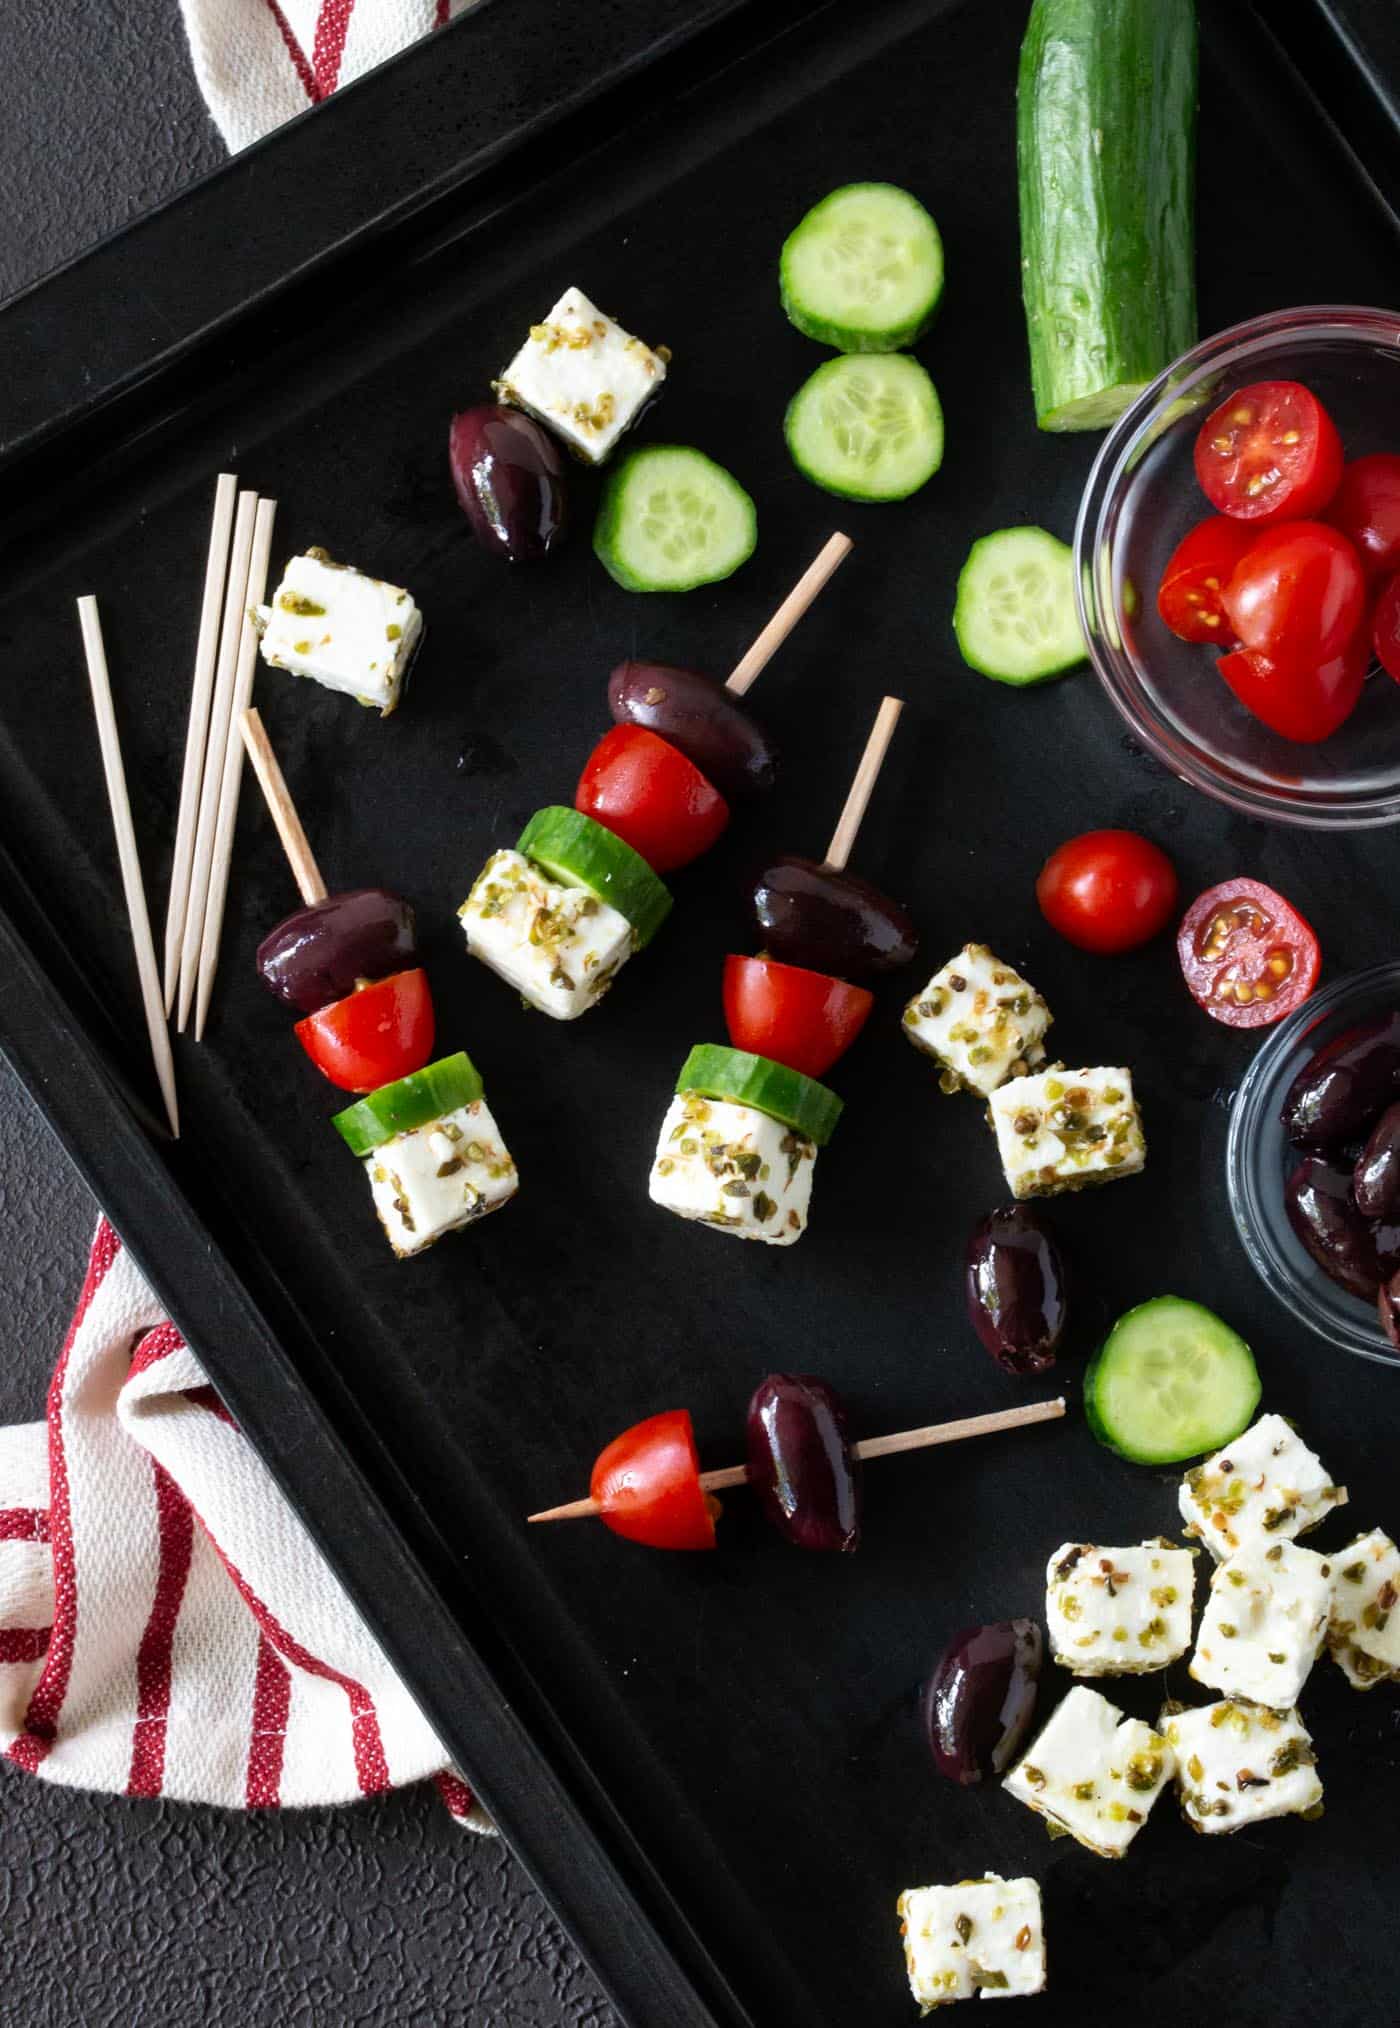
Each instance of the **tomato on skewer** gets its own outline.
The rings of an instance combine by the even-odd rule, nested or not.
[[[730,954],[725,961],[722,992],[726,1023],[734,1047],[783,1064],[812,1078],[819,1078],[855,1042],[873,1006],[873,995],[866,989],[824,973],[763,958]]]
[[[619,1434],[598,1456],[591,1475],[590,1494],[607,1526],[622,1537],[654,1548],[698,1551],[716,1548],[715,1519],[720,1504],[700,1486],[698,1458],[689,1410],[671,1410],[647,1418]]]
[[[614,726],[598,743],[585,766],[575,795],[575,807],[621,837],[660,874],[683,867],[709,849],[723,832],[730,816],[728,803],[710,781],[680,750],[643,726],[627,723]]]
[[[353,1092],[366,1092],[400,1079],[424,1066],[432,1054],[435,1030],[433,1005],[426,971],[415,967],[369,984],[296,1023],[295,1032],[313,1063],[336,1087]]]

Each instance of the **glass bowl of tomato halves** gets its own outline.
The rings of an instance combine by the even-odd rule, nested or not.
[[[1108,694],[1139,740],[1183,781],[1249,815],[1316,829],[1351,829],[1400,822],[1400,314],[1367,307],[1314,306],[1262,316],[1202,341],[1143,391],[1106,437],[1086,486],[1075,535],[1076,594],[1090,656]]]

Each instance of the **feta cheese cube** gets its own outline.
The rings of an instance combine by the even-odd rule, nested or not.
[[[1127,1718],[1100,1693],[1075,1684],[1043,1728],[1024,1757],[1004,1780],[1008,1791],[1091,1850],[1111,1859],[1123,1856],[1160,1792],[1175,1770],[1172,1751],[1165,1738],[1141,1721]]]
[[[1011,968],[995,957],[986,945],[970,943],[936,973],[904,1010],[904,1028],[909,1040],[943,1066],[939,1084],[946,1093],[965,1087],[986,1097],[1009,1078],[1023,1076],[1045,1060],[1042,1038],[1052,1021],[1046,1002]]]
[[[1295,1703],[1323,1646],[1332,1594],[1332,1567],[1327,1558],[1284,1540],[1266,1548],[1255,1545],[1216,1567],[1188,1673],[1205,1685],[1281,1710]]]
[[[897,1906],[911,1991],[926,2013],[936,2006],[971,1997],[1000,1998],[1039,1993],[1045,1987],[1045,1952],[1040,1891],[1034,1878],[1004,1879],[995,1873],[956,1884],[908,1889],[898,1897]]]
[[[532,326],[527,340],[495,384],[499,398],[525,410],[557,435],[587,463],[602,463],[666,378],[668,354],[653,350],[600,311],[579,289],[568,289],[558,300],[543,323]]]
[[[634,949],[634,934],[626,917],[586,889],[562,885],[517,851],[505,849],[492,854],[458,913],[470,952],[515,987],[530,1005],[558,1020],[575,1019],[600,999]]]
[[[1278,1711],[1228,1700],[1199,1708],[1163,1711],[1159,1724],[1175,1756],[1177,1792],[1184,1816],[1194,1830],[1209,1835],[1228,1834],[1260,1821],[1291,1814],[1320,1815],[1323,1788],[1316,1772],[1312,1741],[1297,1709]]]
[[[1195,1573],[1193,1553],[1159,1538],[1132,1548],[1065,1543],[1053,1554],[1047,1567],[1046,1616],[1054,1659],[1076,1676],[1149,1673],[1182,1656],[1190,1644]]]
[[[699,1221],[737,1237],[778,1245],[794,1244],[806,1228],[816,1145],[778,1120],[750,1106],[683,1091],[674,1096],[664,1118],[648,1186],[652,1201],[684,1218]]]
[[[1038,1074],[1013,1078],[991,1094],[988,1110],[1008,1184],[1017,1199],[1057,1194],[1138,1173],[1145,1165],[1146,1145],[1129,1071],[1122,1067],[1067,1069],[1057,1066]]]
[[[266,663],[348,695],[386,716],[396,708],[423,631],[421,614],[409,592],[332,561],[323,549],[315,548],[290,559],[269,604],[255,608],[252,616],[261,638],[261,652]]]
[[[445,1234],[501,1208],[518,1190],[518,1174],[484,1099],[455,1110],[422,1127],[400,1133],[373,1150],[364,1160],[376,1209],[395,1253],[404,1258],[422,1251]]]
[[[1366,1690],[1383,1680],[1400,1681],[1400,1552],[1385,1532],[1375,1529],[1332,1557],[1333,1589],[1327,1637],[1328,1646],[1354,1688]]]
[[[1335,1485],[1319,1460],[1282,1416],[1268,1413],[1232,1443],[1186,1474],[1179,1491],[1179,1505],[1189,1533],[1200,1537],[1219,1561],[1230,1557],[1243,1548],[1294,1538],[1315,1528],[1333,1508],[1347,1502],[1346,1490]]]

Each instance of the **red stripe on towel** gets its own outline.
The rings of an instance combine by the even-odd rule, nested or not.
[[[312,56],[312,69],[318,97],[322,99],[331,95],[337,88],[342,59],[355,0],[322,0],[315,32]]]
[[[291,1677],[265,1633],[260,1632],[253,1703],[252,1730],[246,1780],[246,1800],[248,1808],[270,1808],[279,1805],[286,1729],[291,1697]]]
[[[315,104],[320,97],[315,77],[306,55],[277,0],[264,0],[276,23],[299,79],[310,101]]]
[[[162,1792],[171,1685],[174,1636],[190,1567],[193,1536],[192,1510],[173,1479],[159,1464],[152,1461],[159,1533],[159,1561],[155,1597],[137,1654],[137,1711],[126,1794],[153,1798]]]
[[[49,1542],[49,1519],[47,1510],[26,1508],[0,1509],[0,1541],[14,1540],[44,1543]]]
[[[0,1629],[0,1664],[31,1662],[41,1658],[50,1646],[51,1628],[26,1628]]]

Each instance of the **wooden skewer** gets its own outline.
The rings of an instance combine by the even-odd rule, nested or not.
[[[203,775],[210,704],[213,686],[237,486],[236,476],[225,472],[217,480],[192,683],[171,881],[165,928],[163,1005],[167,1018],[174,1002],[189,894],[196,820]]]
[[[724,687],[737,696],[744,695],[852,549],[852,540],[839,531],[832,534],[730,674]]]
[[[855,1457],[865,1460],[995,1433],[1063,1417],[1066,1407],[1065,1398],[1059,1398],[898,1432],[858,1442],[852,1447]],[[530,1524],[596,1516],[600,1509],[590,1497],[528,1515]],[[700,1473],[699,1484],[706,1492],[742,1485],[748,1481],[748,1467],[741,1465]]]
[[[834,870],[845,869],[903,707],[902,699],[886,696],[878,712],[825,856],[825,865]]]
[[[173,1060],[150,921],[144,891],[97,604],[91,595],[78,598],[77,604],[128,917],[140,981],[150,1047],[173,1139],[180,1136]]]
[[[251,699],[258,652],[258,634],[249,613],[252,607],[261,604],[266,591],[276,506],[274,499],[258,500],[252,542],[232,706],[232,721],[224,752],[211,871],[200,954],[195,1016],[195,1039],[202,1039],[218,961],[245,751],[237,730]]]
[[[328,892],[257,709],[249,707],[242,712],[239,723],[245,745],[304,904],[309,906],[324,900]]]

